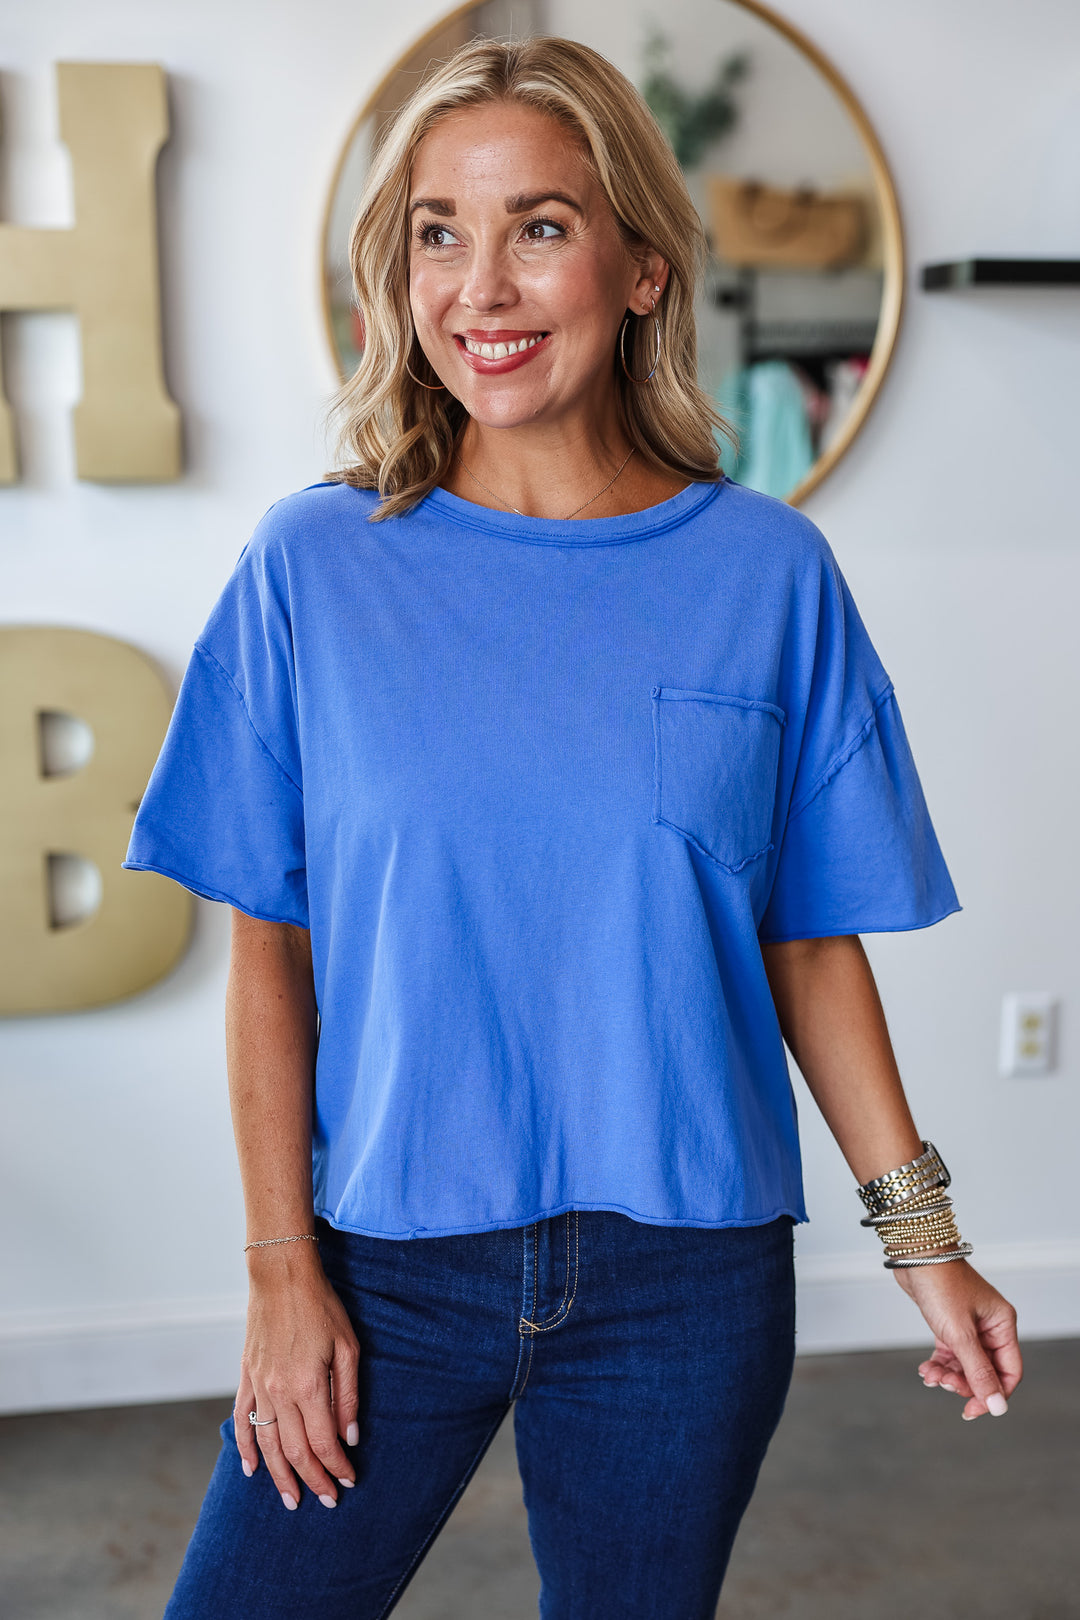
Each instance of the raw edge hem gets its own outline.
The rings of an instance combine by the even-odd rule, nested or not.
[[[927,919],[901,924],[892,923],[872,924],[861,924],[854,927],[846,926],[833,926],[778,934],[758,935],[759,944],[776,944],[805,939],[827,938],[875,933],[916,931],[931,926],[965,909],[957,902]]]
[[[356,1235],[402,1241],[415,1238],[481,1234],[485,1232],[515,1229],[573,1211],[593,1211],[623,1214],[641,1224],[717,1230],[764,1225],[786,1215],[798,1224],[808,1223],[809,1217],[801,1207],[797,1209],[786,1205],[769,1214],[718,1221],[709,1221],[644,1215],[613,1203],[585,1203],[579,1201],[526,1217],[447,1228],[418,1227],[402,1232],[378,1232],[340,1222],[324,1209],[315,1209],[316,1217],[323,1220],[335,1230]]]
[[[256,919],[279,923],[283,922],[306,929],[310,926],[307,921],[299,922],[294,918],[274,915],[254,909],[230,895],[201,884],[165,866],[143,862],[126,860],[120,864],[123,870],[145,871],[164,876],[176,882],[198,896],[213,901],[228,904]]]

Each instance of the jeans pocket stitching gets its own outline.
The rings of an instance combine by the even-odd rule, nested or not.
[[[519,1331],[527,1330],[531,1333],[547,1331],[556,1326],[568,1316],[577,1292],[579,1269],[579,1212],[574,1210],[574,1240],[573,1285],[571,1291],[570,1276],[570,1212],[566,1212],[566,1230],[567,1244],[566,1277],[563,1299],[554,1312],[540,1322],[522,1317],[519,1326]],[[534,1269],[534,1319],[536,1294]]]

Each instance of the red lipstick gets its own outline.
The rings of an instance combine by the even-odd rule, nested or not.
[[[471,329],[453,336],[464,361],[476,372],[483,375],[501,375],[516,369],[530,360],[549,344],[552,334],[539,332],[535,329]],[[510,355],[492,359],[472,352],[465,345],[465,338],[476,345],[518,342],[534,338],[538,339],[535,343]]]

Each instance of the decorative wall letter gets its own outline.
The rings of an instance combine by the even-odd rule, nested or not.
[[[7,626],[0,633],[0,1014],[50,1013],[91,1007],[133,995],[170,972],[186,948],[195,907],[191,895],[167,878],[122,870],[134,816],[171,716],[172,699],[156,667],[134,646],[98,633],[61,627]],[[45,720],[58,714],[75,716],[91,729],[94,744],[89,761],[72,771],[50,775]],[[53,886],[68,864],[98,867],[101,901],[91,917],[65,923],[63,906],[54,905]]]
[[[69,230],[0,225],[0,311],[75,309],[80,316],[84,391],[75,413],[76,466],[80,478],[104,481],[153,481],[177,478],[180,470],[180,422],[178,409],[166,392],[162,374],[154,177],[156,158],[169,133],[164,74],[156,64],[57,64],[61,135],[70,151],[74,181],[75,226]],[[0,399],[0,482],[12,482],[17,475],[10,410]]]

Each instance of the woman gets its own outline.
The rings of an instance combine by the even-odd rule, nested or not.
[[[545,1617],[711,1617],[734,1535],[786,1397],[794,1350],[792,1224],[805,1218],[783,1032],[936,1341],[923,1380],[960,1393],[965,1418],[1002,1411],[1021,1374],[1012,1307],[969,1266],[944,1193],[948,1174],[912,1124],[859,930],[921,928],[959,908],[919,787],[894,696],[824,539],[802,514],[730,482],[718,467],[715,413],[697,385],[693,300],[704,240],[676,161],[636,91],[602,56],[562,39],[468,44],[427,78],[381,140],[353,233],[353,266],[367,342],[345,394],[347,465],[328,482],[278,502],[255,531],[198,639],[124,864],[158,871],[234,908],[226,1054],[248,1225],[250,1316],[235,1411],[168,1616],[378,1617],[392,1609],[511,1406]]]

